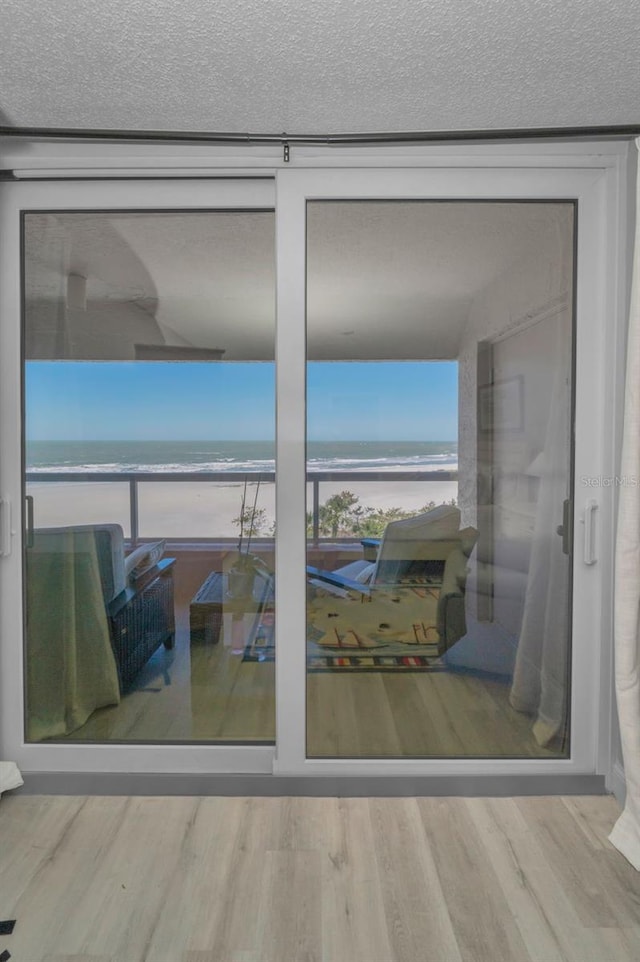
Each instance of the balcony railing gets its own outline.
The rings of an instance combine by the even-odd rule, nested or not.
[[[134,545],[142,540],[139,531],[139,485],[143,483],[184,482],[244,484],[245,480],[252,484],[259,482],[263,484],[275,483],[276,472],[182,472],[178,473],[160,472],[27,472],[26,474],[26,484],[65,483],[115,483],[128,485],[129,498],[130,541]],[[311,487],[312,540],[316,543],[335,539],[320,537],[320,485],[327,482],[354,484],[364,482],[384,483],[389,484],[399,482],[420,482],[426,485],[430,482],[454,482],[458,480],[458,471],[309,471],[307,475],[307,482]],[[211,542],[211,537],[188,537],[189,542]],[[232,537],[218,537],[215,541],[230,542],[237,540]],[[254,541],[264,540],[264,536],[254,536]],[[339,540],[360,540],[342,538]],[[425,488],[425,498],[429,490]]]

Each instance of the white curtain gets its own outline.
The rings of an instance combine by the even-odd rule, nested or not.
[[[615,682],[626,786],[626,801],[624,810],[613,829],[609,839],[636,869],[640,871],[640,556],[640,488],[630,483],[619,486],[619,505],[616,550],[615,593]],[[639,177],[632,292],[629,324],[622,461],[620,476],[640,480],[640,181]]]
[[[33,741],[66,735],[81,727],[96,708],[119,704],[120,696],[117,666],[112,648],[101,580],[95,531],[81,527],[36,530],[33,546],[28,549],[26,566],[28,647],[26,663],[27,687],[27,736]]]
[[[0,762],[0,795],[4,792],[20,787],[23,784],[23,780],[17,767],[14,762]]]
[[[562,548],[562,540],[557,531],[563,520],[563,502],[568,492],[568,454],[570,442],[569,414],[570,410],[569,353],[571,340],[569,311],[558,317],[555,331],[556,341],[553,357],[555,368],[552,396],[544,446],[540,460],[540,481],[522,624],[518,645],[510,701],[515,710],[531,713],[534,717],[533,734],[538,744],[545,746],[554,739],[563,740],[566,736],[568,680],[568,645],[569,561]]]

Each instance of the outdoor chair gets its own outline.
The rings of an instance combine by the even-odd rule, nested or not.
[[[418,631],[425,640],[437,641],[438,652],[443,653],[465,634],[464,599],[468,557],[476,541],[476,528],[460,529],[460,512],[456,506],[443,505],[415,517],[389,523],[378,546],[375,560],[361,559],[331,571],[307,566],[307,578],[312,592],[325,592],[335,599],[336,612],[327,614],[337,619],[341,616],[340,600],[359,598],[362,602],[360,612],[351,605],[349,609],[349,623],[354,625],[352,632],[365,635],[372,630],[378,637],[381,625],[398,640],[414,643]],[[366,554],[376,546],[372,539],[365,539],[363,546]],[[380,621],[376,630],[375,621],[379,615]]]

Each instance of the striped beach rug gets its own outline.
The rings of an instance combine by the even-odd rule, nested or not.
[[[328,654],[319,655],[314,654],[308,654],[307,661],[308,672],[365,672],[369,671],[378,672],[400,672],[433,671],[444,670],[445,666],[436,658],[421,654],[352,655]]]
[[[373,651],[334,649],[319,645],[311,629],[307,643],[307,668],[310,673],[333,672],[395,672],[440,671],[446,669],[439,657],[436,644],[404,644],[400,642],[391,642]],[[275,658],[273,612],[265,612],[257,621],[251,632],[243,653],[242,662],[273,662]]]

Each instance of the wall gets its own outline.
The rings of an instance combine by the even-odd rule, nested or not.
[[[479,620],[499,623],[515,641],[520,630],[535,517],[538,480],[528,472],[533,461],[543,450],[550,413],[558,338],[566,337],[571,318],[573,235],[571,206],[558,206],[551,228],[540,232],[525,256],[510,265],[473,301],[461,346],[459,362],[459,499],[464,523],[481,528],[478,556],[492,560],[493,601],[489,607],[480,595],[470,593],[468,603]],[[521,403],[518,393],[503,396],[501,411],[496,400],[490,461],[493,478],[493,506],[479,519],[477,498],[478,440],[477,400],[478,343],[491,340],[494,380],[498,381],[522,377],[522,424],[519,429],[498,431],[497,424],[509,424],[509,406]]]
[[[460,344],[459,357],[459,498],[464,524],[476,524],[477,423],[476,412],[478,343],[485,340],[493,340],[531,325],[534,321],[559,312],[571,302],[573,248],[566,238],[571,237],[572,208],[568,205],[557,208],[557,220],[552,231],[546,231],[533,242],[530,250],[518,262],[508,265],[498,277],[474,299]]]
[[[154,316],[136,303],[124,300],[88,302],[86,310],[66,308],[63,300],[27,300],[25,315],[25,350],[27,359],[134,360],[136,343],[158,345],[165,344],[165,338]]]

